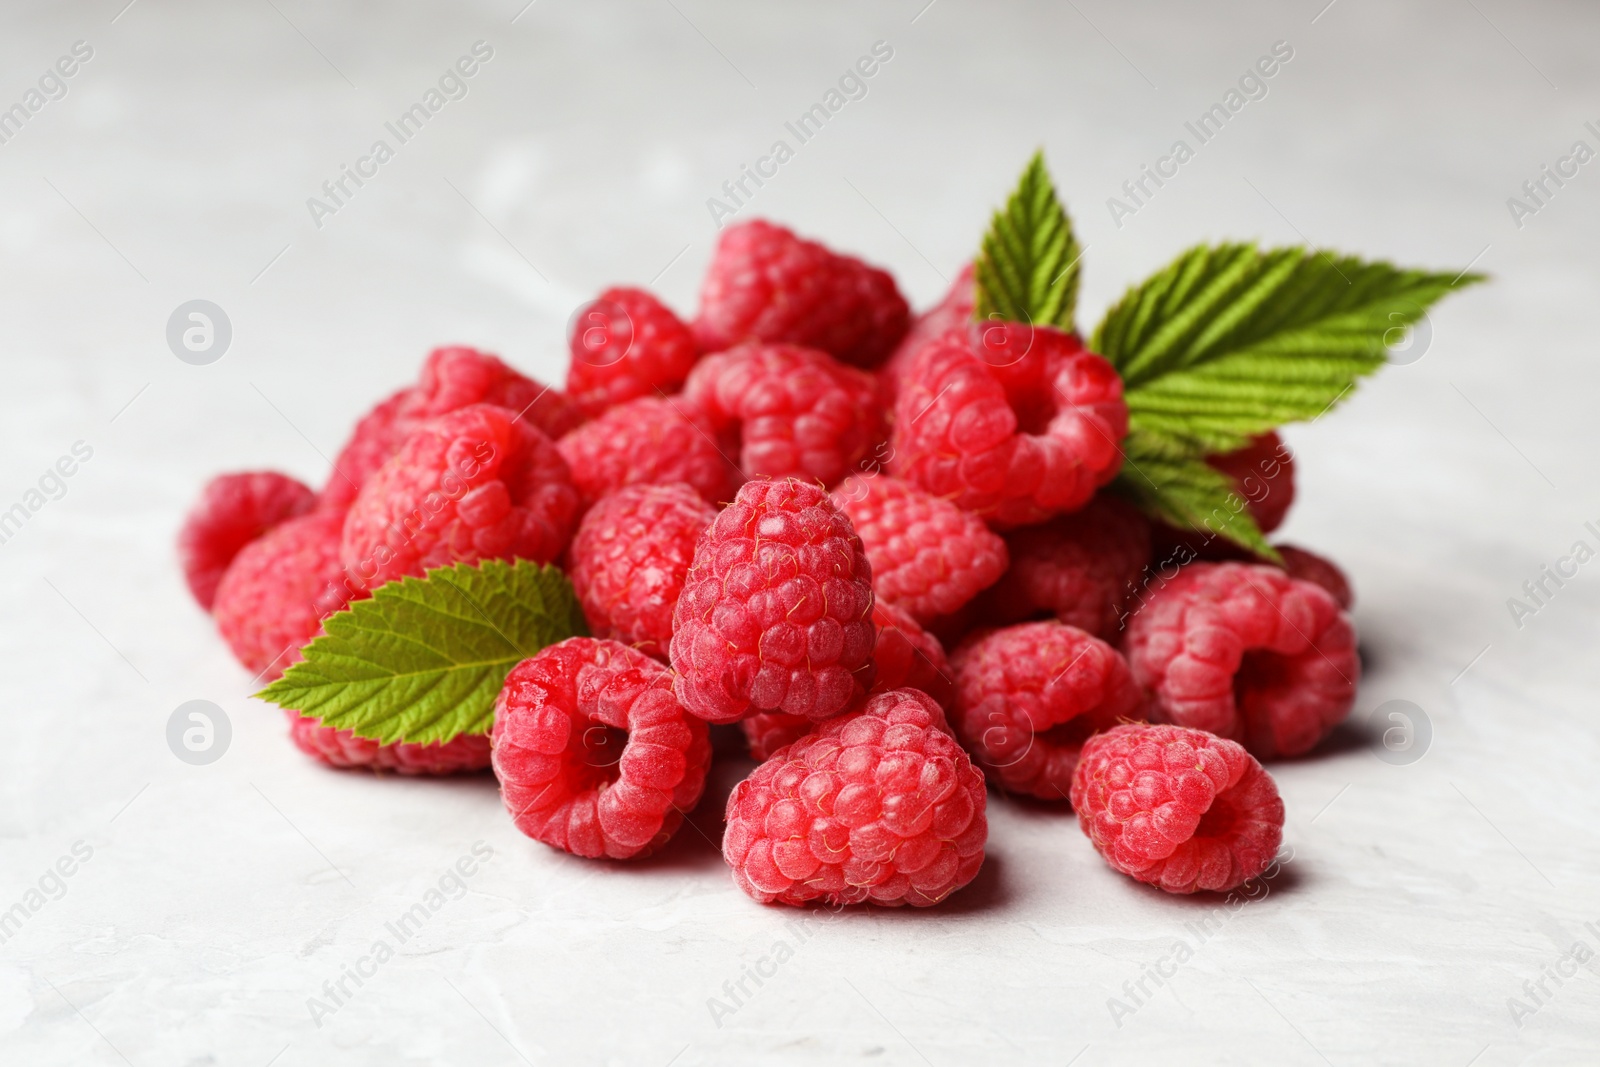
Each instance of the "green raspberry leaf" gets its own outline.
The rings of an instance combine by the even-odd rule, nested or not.
[[[1079,280],[1080,249],[1068,217],[1059,201],[1041,151],[1031,159],[1003,210],[995,212],[975,264],[975,318],[981,321],[991,317],[1074,330],[1074,316]]]
[[[1237,243],[1190,248],[1165,269],[1128,291],[1096,328],[1089,347],[1109,359],[1123,377],[1132,428],[1182,445],[1191,456],[1230,451],[1286,422],[1316,418],[1346,396],[1359,378],[1383,366],[1389,345],[1399,343],[1433,303],[1454,289],[1483,280],[1482,275],[1427,272],[1293,247],[1265,250]]]
[[[1197,457],[1187,454],[1182,442],[1132,430],[1122,444],[1125,460],[1114,487],[1149,515],[1179,529],[1191,529],[1209,536],[1221,537],[1275,563],[1281,561],[1256,524],[1243,497],[1238,494],[1227,477]]]
[[[304,648],[304,658],[256,696],[377,742],[446,742],[462,734],[487,734],[492,727],[494,702],[512,666],[548,645],[587,632],[573,587],[559,569],[522,560],[453,565],[429,571],[423,579],[406,578],[377,587],[370,599],[358,601],[324,621],[324,633]]]

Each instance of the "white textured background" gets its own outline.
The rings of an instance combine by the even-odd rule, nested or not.
[[[0,14],[0,108],[81,39],[95,55],[0,153],[0,510],[81,439],[94,456],[0,551],[0,911],[81,840],[93,857],[0,948],[0,1059],[9,1064],[428,1064],[999,1063],[1568,1064],[1600,1056],[1600,959],[1563,978],[1518,1026],[1507,1004],[1579,942],[1600,952],[1595,644],[1600,562],[1591,563],[1519,630],[1505,601],[1600,519],[1595,349],[1600,162],[1589,164],[1519,229],[1505,201],[1600,121],[1599,13],[1580,2],[1035,3],[748,4],[653,0],[630,5],[511,0],[441,4],[99,1],[8,3]],[[212,472],[271,465],[318,483],[352,420],[446,340],[487,346],[539,377],[559,377],[566,315],[604,284],[651,283],[687,315],[715,233],[704,202],[880,39],[895,56],[740,215],[764,214],[892,268],[919,306],[939,295],[1032,149],[1042,143],[1088,247],[1082,310],[1088,324],[1120,290],[1199,238],[1298,240],[1436,269],[1487,269],[1495,281],[1439,305],[1424,358],[1388,369],[1316,426],[1292,429],[1302,494],[1285,536],[1337,558],[1354,578],[1367,664],[1356,719],[1392,698],[1416,702],[1432,722],[1432,748],[1413,766],[1382,764],[1354,726],[1313,758],[1273,768],[1287,801],[1292,862],[1132,1016],[1115,1021],[1107,1001],[1170,952],[1209,903],[1163,897],[1109,872],[1065,814],[994,799],[989,866],[975,885],[932,914],[850,913],[800,934],[735,891],[710,841],[689,828],[663,858],[626,870],[574,861],[518,836],[488,779],[414,783],[325,771],[298,754],[183,589],[170,546],[183,509]],[[495,57],[342,211],[315,229],[304,202],[480,38]],[[1116,228],[1104,203],[1280,39],[1295,58],[1148,206]],[[306,1004],[478,840],[495,851],[456,899],[319,1028]],[[233,720],[233,746],[215,765],[185,766],[165,746],[168,714],[195,697],[218,701]],[[213,366],[181,364],[163,341],[168,313],[195,296],[227,309],[235,341]],[[720,1027],[706,1003],[784,939],[796,952]],[[724,766],[697,827],[713,838],[737,763]]]

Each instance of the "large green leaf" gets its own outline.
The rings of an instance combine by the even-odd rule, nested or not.
[[[1004,208],[994,214],[975,263],[975,317],[981,320],[996,317],[1006,320],[1046,325],[1072,331],[1079,280],[1080,249],[1069,219],[1055,191],[1041,151],[1031,159]]]

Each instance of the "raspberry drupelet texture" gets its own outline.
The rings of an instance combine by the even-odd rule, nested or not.
[[[318,510],[282,523],[242,549],[219,583],[212,609],[219,630],[240,663],[266,681],[273,680],[301,658],[299,649],[319,633],[323,619],[346,606],[351,595],[344,578],[339,552],[343,515],[335,511]]]
[[[638,397],[678,392],[699,354],[692,330],[652,294],[636,288],[609,288],[574,317],[569,338],[571,358],[566,389],[569,399],[585,416],[594,417],[613,406]]]
[[[368,478],[393,456],[405,438],[400,411],[413,389],[406,387],[390,395],[369,410],[357,423],[350,436],[335,458],[332,471],[319,495],[318,507],[342,512],[348,508]]]
[[[745,478],[729,456],[737,451],[733,441],[719,442],[709,420],[677,398],[640,398],[618,405],[561,438],[557,445],[587,506],[611,491],[632,484],[683,482],[693,486],[706,502],[715,505],[728,501]]]
[[[513,668],[497,701],[493,734],[493,763],[507,808],[521,832],[554,848],[585,857],[639,858],[657,849],[670,838],[699,799],[711,761],[711,747],[705,723],[685,713],[673,695],[670,671],[648,656],[612,640],[572,638],[547,648]]]
[[[1031,524],[1083,506],[1121,467],[1120,443],[1128,427],[1121,379],[1106,360],[1084,349],[1076,337],[1047,327],[993,322],[954,329],[922,348],[910,361],[896,399],[890,472],[1001,527]]]
[[[290,721],[291,740],[302,752],[332,767],[342,769],[361,769],[405,775],[442,776],[484,770],[491,765],[491,747],[488,735],[462,735],[444,743],[383,743],[355,736],[352,731],[331,728],[291,710],[286,713]]]
[[[583,517],[569,551],[570,564],[568,573],[593,634],[635,647],[651,656],[664,659],[671,639],[673,614],[701,533],[715,520],[717,512],[686,484],[632,485],[605,496]]]
[[[1259,763],[1237,743],[1197,730],[1168,725],[1122,725],[1091,738],[1084,747],[1070,793],[1082,829],[1107,862],[1119,872],[1174,894],[1231,890],[1262,874],[1272,863],[1281,843],[1285,812],[1276,785]]]
[[[1191,564],[1152,591],[1128,624],[1123,645],[1136,680],[1150,691],[1161,720],[1236,740],[1261,759],[1301,755],[1311,749],[1346,716],[1353,702],[1360,670],[1354,627],[1333,598],[1318,585],[1295,579],[1272,566],[1228,562]]]
[[[1284,520],[1293,502],[1295,494],[1295,467],[1292,453],[1274,431],[1253,439],[1248,445],[1236,451],[1208,456],[1206,463],[1226,475],[1234,484],[1236,492],[1246,501],[1258,527],[1265,533],[1276,529]]]
[[[551,562],[565,550],[579,509],[579,495],[554,444],[541,432],[503,407],[479,403],[423,423],[384,466],[370,477],[350,509],[344,525],[342,555],[350,580],[359,588],[368,588],[406,575],[421,577],[426,569],[458,562],[513,558]]]
[[[1311,582],[1321,587],[1330,594],[1343,610],[1348,611],[1353,603],[1353,591],[1348,579],[1340,568],[1331,561],[1307,550],[1293,545],[1281,544],[1275,546],[1284,563],[1285,570],[1291,577]]]
[[[792,479],[746,482],[733,501],[702,534],[676,609],[670,652],[680,702],[692,713],[711,722],[730,723],[755,712],[778,710],[819,721],[845,711],[871,683],[874,638],[870,565],[849,521],[820,487]]]
[[[1143,697],[1122,655],[1106,643],[1074,627],[1050,620],[989,631],[969,639],[952,656],[956,687],[956,707],[952,718],[957,734],[989,777],[1007,790],[1055,801],[1067,800],[1080,754],[1088,738],[1125,720],[1140,717]]]
[[[883,440],[882,408],[874,376],[844,365],[820,350],[793,345],[746,345],[702,359],[689,377],[683,399],[705,415],[719,434],[737,433],[740,466],[746,476],[797,477],[832,485],[847,474]]]
[[[916,622],[900,610],[882,602],[875,602],[872,614],[876,635],[873,653],[875,679],[871,692],[876,693],[905,688],[915,689],[927,694],[943,709],[954,707],[954,674],[938,639],[922,630]],[[812,731],[817,725],[812,719],[780,712],[760,712],[740,721],[751,755],[758,760],[765,760],[779,748]],[[948,729],[942,716],[940,725]]]
[[[898,606],[920,622],[953,613],[1004,574],[1009,563],[1005,543],[976,516],[909,483],[880,473],[851,476],[833,490],[833,499],[851,519],[871,562],[875,597]]]
[[[888,398],[892,401],[898,393],[900,383],[911,360],[924,346],[948,332],[973,320],[975,307],[974,265],[970,262],[964,265],[948,291],[938,304],[916,317],[907,333],[880,372]]]
[[[1010,570],[981,598],[984,616],[1002,625],[1046,615],[1108,640],[1120,631],[1125,607],[1151,557],[1150,522],[1132,504],[1102,492],[1083,508],[1040,525],[1015,529],[1004,537],[1010,553]]]
[[[956,741],[941,726],[939,708],[926,694],[904,688],[872,696],[860,710],[825,722],[760,765],[728,798],[723,853],[740,888],[760,902],[800,905],[816,901],[832,904],[935,905],[972,880],[983,862],[987,831],[984,780]]]
[[[799,237],[786,229],[760,220],[726,227],[720,238],[702,288],[700,313],[693,327],[702,349],[713,353],[747,341],[799,344],[821,349],[845,362],[868,368],[881,363],[905,334],[909,319],[908,306],[888,273]]]
[[[178,536],[179,559],[190,591],[201,607],[210,609],[223,574],[242,548],[281,523],[309,511],[316,503],[316,494],[301,482],[281,473],[263,471],[219,475],[208,482],[187,516]]]

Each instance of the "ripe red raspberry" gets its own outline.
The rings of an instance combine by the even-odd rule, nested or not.
[[[802,239],[786,229],[760,220],[728,227],[719,240],[702,289],[700,314],[693,327],[702,349],[712,353],[746,341],[796,344],[821,349],[849,364],[872,368],[889,355],[908,327],[909,308],[889,274],[853,258],[833,253],[823,245]]]
[[[715,505],[730,500],[744,476],[729,457],[734,445],[717,439],[709,421],[678,399],[644,397],[620,404],[561,438],[557,445],[587,506],[614,489],[633,484],[683,482],[693,486],[706,502]]]
[[[1233,452],[1208,456],[1205,462],[1230,478],[1234,484],[1236,492],[1248,502],[1251,513],[1263,533],[1269,532],[1281,525],[1293,502],[1295,494],[1294,462],[1292,453],[1274,431],[1253,439],[1247,446]]]
[[[392,394],[376,405],[361,418],[334,460],[333,469],[319,496],[318,506],[339,512],[347,509],[369,477],[397,451],[405,436],[400,410],[413,390],[407,387]]]
[[[178,537],[178,553],[189,589],[198,603],[207,610],[211,608],[219,581],[240,550],[278,524],[311,510],[317,497],[306,485],[286,475],[266,471],[218,475],[209,482],[186,518]]]
[[[631,288],[611,288],[574,315],[569,340],[571,356],[567,381],[567,396],[584,415],[594,417],[613,406],[638,397],[678,392],[698,356],[696,341],[688,326],[649,292]]]
[[[1087,741],[1072,784],[1071,799],[1084,832],[1113,869],[1170,893],[1227,892],[1260,875],[1272,863],[1281,843],[1285,811],[1274,782],[1258,762],[1237,743],[1197,730],[1168,725],[1121,725]]]
[[[1155,588],[1128,622],[1124,647],[1137,681],[1150,690],[1163,720],[1236,740],[1261,759],[1294,756],[1309,751],[1346,716],[1353,702],[1360,671],[1354,628],[1332,597],[1319,586],[1293,578],[1271,566],[1228,562],[1191,564]]]
[[[545,649],[513,668],[497,700],[493,734],[493,763],[507,808],[520,831],[550,846],[581,856],[626,859],[645,856],[667,842],[699,799],[712,758],[707,725],[687,714],[673,696],[670,671],[644,654],[614,641],[573,637]]]
[[[1048,328],[1006,323],[958,327],[926,346],[912,359],[896,401],[891,472],[1000,526],[1027,525],[1082,506],[1117,473],[1121,463],[1119,444],[1127,430],[1127,409],[1119,376],[1106,360],[1083,349],[1078,337]]]
[[[875,597],[900,607],[920,622],[953,613],[1006,572],[1008,560],[1005,542],[974,515],[911,484],[883,474],[851,476],[833,490],[833,499],[852,521],[871,562]]]
[[[416,428],[416,423],[478,404],[490,404],[506,409],[555,440],[583,422],[583,414],[559,391],[518,373],[495,356],[465,346],[448,346],[433,350],[425,362],[417,385],[402,405],[401,414],[407,433]]]
[[[875,679],[871,692],[875,694],[897,689],[914,689],[927,694],[943,709],[951,708],[954,698],[954,675],[938,639],[922,630],[913,619],[898,609],[880,601],[874,603],[873,618],[876,634],[873,652]],[[765,760],[781,747],[812,731],[818,724],[807,717],[777,712],[761,712],[740,721],[751,755],[758,760]],[[939,721],[942,728],[948,728],[941,713]]]
[[[907,333],[880,372],[890,401],[898,394],[900,383],[912,359],[922,347],[942,336],[953,328],[960,327],[973,320],[975,309],[974,265],[970,262],[964,265],[948,291],[938,304],[916,317]]]
[[[818,900],[829,904],[934,905],[972,880],[983,862],[987,832],[984,779],[957,743],[939,724],[940,710],[928,695],[908,689],[877,694],[858,711],[825,722],[760,766],[728,797],[723,851],[738,886],[760,902],[799,905]]]
[[[1329,593],[1343,610],[1348,611],[1353,603],[1353,592],[1348,579],[1339,567],[1331,561],[1297,546],[1281,544],[1274,546],[1284,561],[1285,569],[1290,577],[1311,582],[1319,586]]]
[[[408,775],[442,776],[483,770],[489,767],[491,747],[488,735],[461,735],[445,743],[383,743],[354,736],[352,731],[335,729],[291,710],[287,712],[291,727],[291,740],[302,752],[338,769],[364,769]]]
[[[1005,575],[983,596],[982,606],[990,621],[1005,624],[1047,615],[1107,640],[1120,631],[1124,609],[1151,557],[1150,522],[1135,507],[1119,498],[1101,492],[1083,508],[1040,525],[1020,528],[1005,535],[1012,565]]]
[[[820,487],[793,480],[749,481],[702,535],[676,609],[670,653],[679,699],[690,712],[711,722],[731,723],[753,712],[778,710],[819,720],[842,713],[870,683],[874,639],[870,566],[851,524]]]
[[[343,514],[322,509],[284,522],[242,549],[219,583],[212,609],[219,630],[240,663],[269,682],[301,658],[300,649],[319,633],[323,618],[345,607],[351,595],[344,581],[339,551]]]
[[[796,477],[831,485],[851,471],[883,438],[882,409],[874,377],[841,364],[823,352],[794,345],[748,345],[704,358],[689,376],[683,399],[706,415],[717,432],[739,431],[741,468],[747,476]]]
[[[388,462],[369,478],[345,519],[342,554],[351,582],[364,589],[407,575],[421,577],[426,569],[463,561],[516,558],[546,562],[556,559],[567,546],[580,504],[565,463],[547,436],[505,408],[479,403],[424,423]]]
[[[672,633],[672,617],[700,535],[718,514],[685,483],[628,486],[601,499],[583,518],[571,544],[569,574],[594,636],[614,639],[664,660]]]
[[[958,735],[986,773],[1006,790],[1051,800],[1066,800],[1084,742],[1092,735],[1140,714],[1143,698],[1123,657],[1106,643],[1078,629],[1050,620],[997,629],[974,637],[957,649],[952,658],[956,684],[956,708],[952,718]]]

